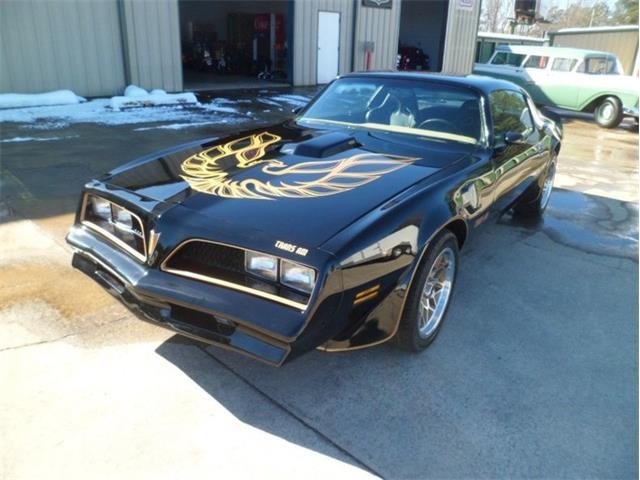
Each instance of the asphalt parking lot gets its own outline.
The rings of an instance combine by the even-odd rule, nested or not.
[[[574,478],[638,478],[638,129],[628,121],[616,130],[601,130],[585,116],[565,116],[565,137],[554,194],[543,222],[524,223],[507,215],[496,225],[489,226],[464,252],[456,295],[445,327],[435,343],[421,355],[409,355],[389,345],[348,353],[313,352],[279,369],[185,339],[136,320],[91,281],[72,269],[64,235],[72,222],[79,190],[86,180],[135,157],[179,143],[238,130],[238,124],[207,125],[184,129],[164,129],[160,123],[143,128],[78,123],[61,127],[56,134],[61,140],[0,143],[0,245],[0,407],[0,478],[74,478],[235,476],[277,477],[492,478],[517,477]],[[26,124],[4,122],[0,141],[24,136],[50,138],[51,133]],[[263,113],[249,101],[243,108],[253,113],[244,126],[273,122],[287,113],[286,107]]]

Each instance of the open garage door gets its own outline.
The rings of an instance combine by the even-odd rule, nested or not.
[[[289,55],[290,15],[291,2],[280,0],[237,1],[221,0],[179,0],[184,88],[188,90],[212,90],[224,88],[250,88],[290,84],[291,68]]]
[[[417,70],[440,71],[442,66],[449,1],[445,0],[434,0],[430,1],[418,0],[404,0],[402,4],[399,37],[398,62],[398,70]]]

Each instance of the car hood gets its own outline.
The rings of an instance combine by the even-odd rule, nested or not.
[[[265,232],[278,240],[308,247],[317,246],[388,199],[469,153],[463,146],[453,148],[422,140],[376,135],[362,131],[335,131],[308,129],[289,122],[278,126],[245,132],[226,138],[192,144],[130,163],[111,172],[101,180],[111,186],[131,191],[142,197],[164,202],[167,209],[184,208],[199,214],[201,221],[224,226],[227,231],[232,228]]]

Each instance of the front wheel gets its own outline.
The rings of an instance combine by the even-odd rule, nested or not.
[[[604,128],[615,128],[620,124],[623,118],[623,109],[621,101],[616,97],[610,96],[602,100],[595,110],[594,115],[597,124]]]
[[[409,292],[405,307],[397,334],[397,341],[402,348],[415,352],[425,349],[435,338],[440,330],[448,310],[456,279],[459,253],[459,249],[456,237],[449,230],[439,234],[431,243],[419,267]]]

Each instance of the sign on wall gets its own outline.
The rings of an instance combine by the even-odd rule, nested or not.
[[[381,8],[391,9],[392,7],[392,0],[362,0],[362,6],[366,7]]]

